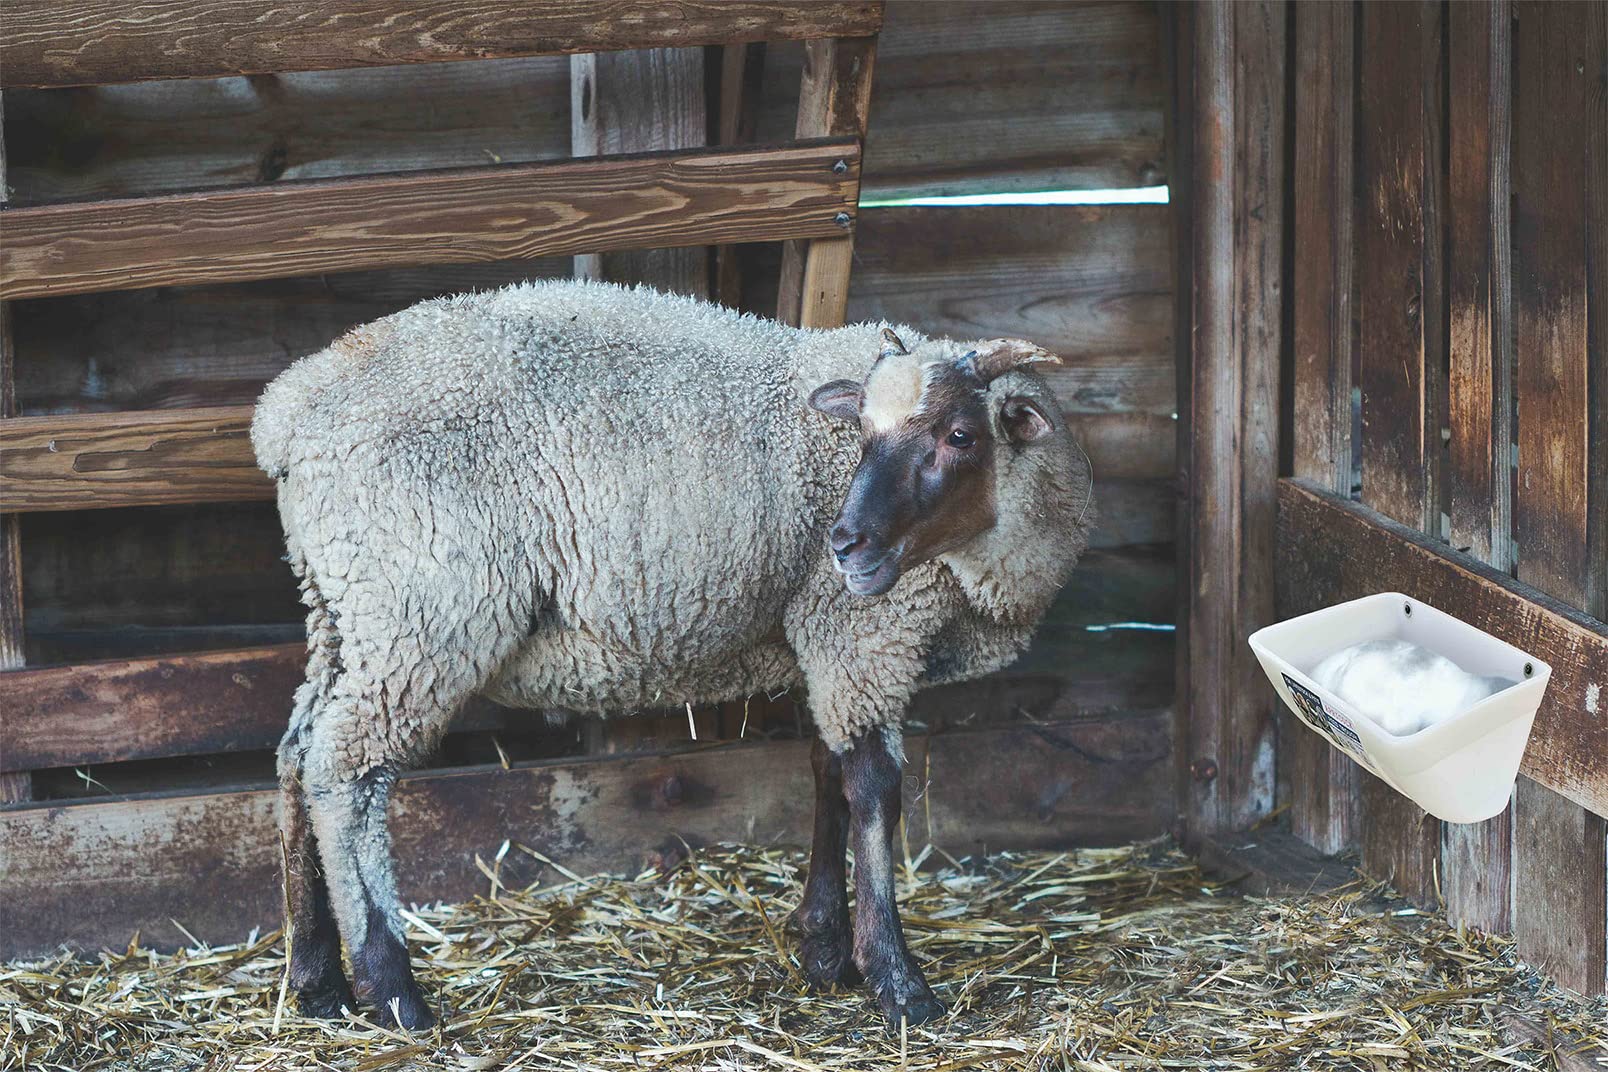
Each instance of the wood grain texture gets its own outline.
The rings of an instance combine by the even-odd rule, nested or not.
[[[1286,8],[1278,3],[1210,3],[1195,11],[1194,243],[1194,336],[1192,406],[1190,584],[1189,761],[1195,773],[1187,803],[1192,838],[1245,827],[1273,808],[1276,789],[1274,700],[1242,637],[1273,620],[1273,547],[1280,383]]]
[[[1172,321],[1172,288],[1167,206],[1120,206],[900,207],[866,210],[857,224],[854,275],[846,314],[851,321],[886,319],[957,339],[1025,337],[1061,356],[1065,364],[1043,373],[1068,413],[1136,412],[1171,417],[1177,410]]]
[[[0,249],[0,294],[10,298],[307,274],[394,265],[470,262],[593,251],[843,234],[836,217],[855,205],[859,157],[854,142],[827,141],[768,149],[687,151],[631,157],[273,185],[232,191],[7,210],[7,241]]]
[[[121,506],[270,499],[274,493],[273,483],[256,467],[249,440],[252,406],[153,412],[24,417],[0,421],[0,507],[9,513],[48,510],[92,509]]]
[[[719,61],[716,139],[719,145],[739,145],[753,142],[756,134],[766,50],[765,42],[742,45],[729,45],[707,51],[705,63],[709,64],[713,55],[718,53]],[[744,259],[742,247],[723,245],[716,247],[712,298],[728,308],[740,308],[742,299]]]
[[[192,78],[559,53],[573,53],[874,34],[881,25],[881,4],[872,0],[832,0],[803,4],[766,0],[410,0],[403,6],[381,0],[350,0],[336,8],[310,0],[207,0],[199,3],[180,0],[12,0],[7,9],[7,33],[0,45],[0,78],[6,86],[62,87],[170,78]]]
[[[1359,279],[1359,382],[1362,398],[1362,501],[1384,514],[1426,532],[1440,532],[1437,474],[1441,412],[1436,393],[1441,357],[1441,313],[1439,215],[1441,91],[1440,5],[1430,2],[1364,5],[1360,9],[1358,263],[1367,267]],[[1363,773],[1361,843],[1364,870],[1392,882],[1406,896],[1420,904],[1433,904],[1441,838],[1439,824],[1378,779]]]
[[[1448,450],[1444,468],[1450,543],[1506,573],[1513,563],[1511,530],[1513,367],[1509,210],[1511,187],[1512,10],[1504,0],[1447,8],[1449,165],[1447,209],[1447,297],[1449,309]],[[1512,929],[1512,811],[1478,824],[1446,824],[1443,829],[1441,890],[1450,919],[1496,933]]]
[[[1353,470],[1351,366],[1355,352],[1352,299],[1355,241],[1352,186],[1355,22],[1352,4],[1304,4],[1294,7],[1294,177],[1291,222],[1296,253],[1292,267],[1293,384],[1292,391],[1293,474],[1349,495]],[[1292,833],[1326,853],[1337,853],[1355,844],[1360,804],[1360,770],[1354,762],[1280,711],[1280,784],[1288,788]]]
[[[1608,11],[1600,5],[1517,5],[1514,140],[1514,301],[1516,309],[1519,467],[1513,505],[1518,578],[1599,619],[1608,618],[1608,310],[1608,236],[1608,95]],[[1520,784],[1514,806],[1514,929],[1521,955],[1546,967],[1560,982],[1585,993],[1601,993],[1608,975],[1608,871],[1603,860],[1608,828],[1600,807],[1590,816],[1544,787]]]
[[[1300,481],[1282,480],[1279,487],[1278,608],[1283,618],[1380,591],[1402,590],[1544,660],[1554,669],[1521,769],[1524,774],[1598,814],[1608,816],[1608,722],[1602,718],[1603,703],[1608,702],[1608,626],[1513,578],[1364,506],[1344,500]]]
[[[1053,0],[890,0],[879,46],[881,61],[867,142],[867,196],[881,199],[1007,191],[1120,188],[1163,184],[1167,181],[1160,23],[1168,5],[1132,0],[1107,0],[1071,5]],[[790,43],[770,49],[759,140],[779,140],[791,134],[801,47]]]
[[[863,143],[866,133],[877,44],[875,37],[866,39],[813,41],[805,44],[795,135],[798,139],[851,135]],[[777,319],[784,323],[808,328],[840,326],[844,322],[853,246],[848,230],[853,211],[840,218],[842,229],[838,235],[806,242],[790,242],[784,245],[778,292]]]
[[[804,842],[811,813],[807,742],[726,746],[690,752],[423,773],[402,778],[391,806],[402,897],[410,901],[465,898],[486,889],[473,857],[490,860],[505,839],[537,850],[579,872],[637,867],[644,856],[681,837],[695,846],[721,840]],[[137,928],[145,946],[161,949],[187,944],[174,918],[205,942],[239,941],[252,926],[276,926],[281,912],[273,791],[267,787],[195,796],[159,796],[62,807],[26,807],[0,812],[0,853],[8,862],[0,883],[0,957],[45,951],[64,941],[85,949],[123,945]],[[908,814],[912,844],[931,841],[953,853],[1124,842],[1163,833],[1170,817],[1170,719],[1159,714],[1140,721],[1057,723],[909,739]],[[505,881],[521,885],[539,876],[536,862],[516,849],[503,864]]]

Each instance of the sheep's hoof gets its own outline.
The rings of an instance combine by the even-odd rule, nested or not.
[[[900,1028],[901,1019],[909,1028],[930,1022],[944,1016],[947,1011],[946,1007],[933,996],[931,992],[924,988],[921,992],[902,998],[879,995],[879,1002],[888,1021],[890,1031],[897,1032]]]
[[[418,994],[401,994],[392,999],[376,1005],[375,1016],[381,1025],[387,1027],[400,1027],[409,1031],[425,1031],[436,1025],[436,1018],[426,1002]]]
[[[806,980],[812,990],[827,991],[838,985],[851,986],[858,984],[862,977],[852,958],[852,941],[847,930],[830,930],[804,936],[800,945],[800,957]]]
[[[357,1003],[350,986],[343,977],[336,982],[297,990],[297,1003],[301,1014],[309,1018],[328,1019],[337,1019],[343,1016],[342,1008],[356,1010]]]

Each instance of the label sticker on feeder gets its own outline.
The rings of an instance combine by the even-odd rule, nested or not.
[[[1295,700],[1302,718],[1311,727],[1359,758],[1366,758],[1360,737],[1346,718],[1328,711],[1319,696],[1286,674],[1282,674],[1283,679]]]

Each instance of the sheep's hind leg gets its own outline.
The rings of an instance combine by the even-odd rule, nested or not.
[[[371,740],[362,738],[363,726],[384,726],[379,718],[360,716],[369,705],[355,698],[342,703],[338,718],[332,709],[316,728],[304,775],[316,839],[341,935],[346,942],[358,993],[375,1008],[379,1021],[412,1029],[429,1028],[436,1020],[411,971],[400,914],[401,905],[395,886],[386,808],[392,784],[410,755],[386,756],[369,749],[382,745],[381,733]]]
[[[854,958],[893,1028],[903,1020],[912,1026],[941,1017],[946,1008],[936,999],[906,945],[896,903],[893,860],[893,836],[901,814],[900,761],[886,731],[874,731],[854,738],[842,760],[844,787],[850,810],[851,834],[855,857],[855,883]]]
[[[801,936],[800,954],[806,978],[813,988],[824,990],[840,983],[853,984],[860,980],[852,955],[852,939],[846,883],[846,853],[849,824],[849,806],[843,788],[842,759],[817,738],[812,748],[811,758],[816,794],[814,828],[809,870],[801,902],[791,918],[792,926]]]
[[[302,780],[302,769],[311,723],[334,681],[336,666],[333,626],[315,608],[315,641],[307,672],[307,679],[297,690],[289,727],[279,747],[280,821],[287,906],[286,932],[290,951],[288,982],[304,1015],[323,1018],[339,1017],[343,1007],[355,1010],[357,1003],[342,967],[340,937],[319,863]]]

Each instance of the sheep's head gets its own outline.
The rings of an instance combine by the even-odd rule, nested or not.
[[[826,414],[859,424],[864,451],[840,514],[829,532],[830,548],[849,591],[866,597],[888,591],[904,571],[936,558],[976,560],[985,543],[1019,538],[1022,526],[1058,530],[1070,553],[1048,566],[1047,591],[1059,588],[1083,544],[1081,509],[1088,501],[1088,475],[1074,472],[1076,455],[1063,419],[1046,384],[1028,369],[1037,364],[1059,364],[1059,358],[1023,340],[1001,339],[966,345],[938,339],[919,344],[912,353],[891,330],[884,330],[882,350],[864,383],[836,380],[812,392],[810,405]],[[1005,549],[994,547],[985,557],[993,560]],[[1003,577],[983,582],[999,586]]]

